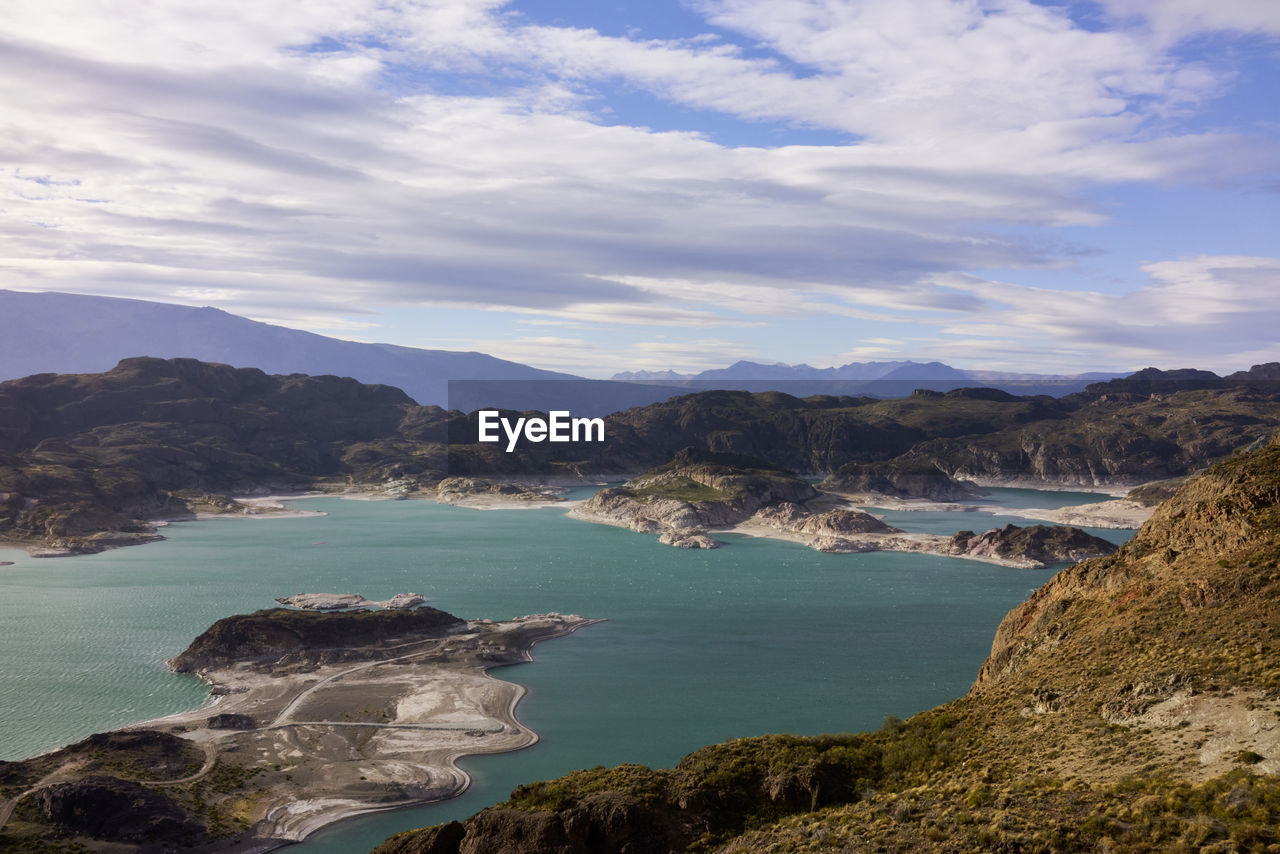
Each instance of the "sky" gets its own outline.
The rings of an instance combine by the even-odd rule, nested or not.
[[[958,367],[1055,373],[1182,366],[1231,371],[1280,357],[1280,3],[1275,0],[558,0],[131,0],[7,0],[0,36],[0,288],[116,296],[199,305],[342,338],[489,354],[590,377],[635,370],[699,371],[746,360],[827,366],[867,360],[936,359]]]

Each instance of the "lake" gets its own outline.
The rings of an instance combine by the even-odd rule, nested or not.
[[[890,714],[902,717],[964,694],[985,657],[1000,618],[1052,575],[1053,570],[1020,570],[953,558],[901,553],[826,555],[795,544],[727,535],[718,551],[676,550],[650,536],[569,519],[562,509],[479,511],[419,501],[381,502],[320,498],[296,502],[328,516],[302,519],[220,519],[170,525],[164,542],[66,559],[33,559],[13,550],[0,553],[16,565],[0,568],[0,759],[24,758],[106,729],[200,705],[207,689],[194,677],[170,673],[163,664],[218,618],[272,606],[274,597],[302,592],[355,592],[377,600],[402,592],[421,592],[434,606],[464,617],[504,618],[553,610],[609,620],[535,648],[536,661],[494,672],[531,689],[518,714],[543,740],[520,753],[463,760],[475,783],[464,796],[446,803],[367,816],[335,826],[288,850],[307,854],[363,852],[401,830],[461,817],[505,798],[515,785],[585,767],[633,762],[663,767],[707,743],[770,732],[816,733],[875,729]],[[907,530],[949,533],[1031,521],[986,513],[893,511],[886,520]],[[983,504],[1050,507],[1107,499],[1105,495],[994,489]],[[1133,532],[1089,530],[1120,543]]]

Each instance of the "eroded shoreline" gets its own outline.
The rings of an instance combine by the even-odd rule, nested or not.
[[[263,852],[296,842],[324,827],[366,813],[415,806],[457,797],[471,785],[471,777],[456,763],[464,756],[515,751],[537,743],[538,735],[519,721],[516,710],[528,689],[492,676],[490,669],[533,660],[532,649],[538,642],[566,636],[602,620],[550,613],[502,621],[449,619],[439,630],[359,645],[307,648],[264,659],[191,658],[191,648],[172,662],[178,669],[192,670],[212,688],[208,700],[197,708],[126,726],[96,738],[138,738],[150,744],[193,745],[204,758],[180,774],[144,773],[126,776],[171,799],[187,815],[206,823],[213,838],[197,846],[200,850]],[[78,743],[12,765],[31,766],[31,786],[2,805],[9,808],[58,784],[91,784],[95,753]],[[114,767],[140,761],[130,747],[107,752]],[[340,615],[280,610],[317,624]]]

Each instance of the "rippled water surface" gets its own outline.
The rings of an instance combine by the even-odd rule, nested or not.
[[[711,552],[674,550],[647,536],[567,519],[561,510],[474,511],[424,502],[367,502],[313,498],[297,505],[330,514],[310,519],[220,520],[170,525],[165,542],[78,558],[35,560],[13,551],[0,556],[17,564],[0,570],[0,758],[12,759],[47,750],[97,731],[198,705],[206,690],[194,677],[170,674],[162,664],[217,618],[273,605],[273,597],[301,592],[356,592],[377,599],[412,590],[459,616],[501,618],[545,611],[574,612],[610,621],[537,647],[535,662],[496,672],[531,688],[519,715],[542,736],[541,744],[520,753],[467,759],[476,784],[465,796],[445,804],[369,816],[339,825],[290,851],[362,852],[398,830],[460,817],[505,797],[515,784],[594,765],[627,762],[668,765],[699,746],[733,737],[770,732],[854,731],[877,726],[887,714],[905,716],[964,693],[986,654],[999,618],[1051,575],[1051,570],[1014,570],[971,561],[912,554],[826,555],[792,544],[725,535],[726,547]],[[891,523],[910,530],[946,533],[1026,520],[967,512],[897,513],[886,514]],[[996,489],[983,503],[1048,507],[1109,497]],[[1119,542],[1130,532],[1096,531]]]

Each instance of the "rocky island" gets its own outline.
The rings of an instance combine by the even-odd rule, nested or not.
[[[671,461],[617,487],[604,488],[569,513],[575,518],[625,527],[638,532],[662,534],[665,543],[682,547],[717,547],[718,543],[705,535],[704,528],[729,526],[748,519],[760,509],[783,502],[795,505],[818,497],[818,491],[791,473],[754,458],[734,454],[716,453],[691,447],[678,452]]]
[[[30,760],[0,763],[0,824],[5,842],[33,851],[60,840],[115,854],[168,850],[266,851],[351,815],[456,796],[470,781],[455,763],[460,756],[516,750],[538,740],[513,714],[526,689],[488,676],[487,668],[526,661],[535,642],[569,634],[596,621],[572,615],[544,614],[504,621],[464,620],[431,607],[411,609],[319,611],[271,609],[219,620],[169,663],[174,670],[197,674],[211,685],[212,701],[204,707],[103,734]]]
[[[481,509],[522,507],[536,508],[563,502],[562,490],[549,486],[483,478],[457,476],[444,478],[437,484],[435,498],[437,502]]]

